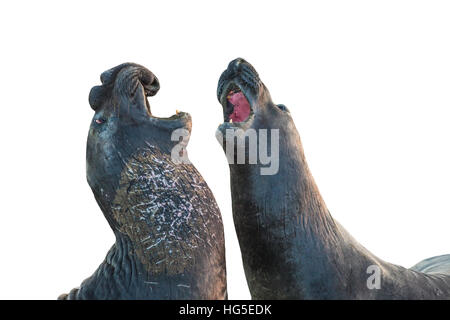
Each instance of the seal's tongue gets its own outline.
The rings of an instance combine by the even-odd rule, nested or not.
[[[236,93],[230,93],[227,98],[229,102],[233,105],[233,112],[229,115],[229,119],[233,121],[234,122],[240,122],[244,121],[249,117],[250,113],[250,107],[249,103],[242,92],[238,92]]]

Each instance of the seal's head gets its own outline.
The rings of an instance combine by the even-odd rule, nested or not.
[[[191,117],[188,113],[179,112],[168,118],[160,118],[153,116],[147,98],[156,94],[160,88],[158,79],[155,75],[144,67],[133,63],[124,63],[102,73],[100,79],[102,84],[91,89],[89,96],[89,102],[95,113],[90,127],[87,144],[87,180],[104,212],[109,210],[109,206],[118,188],[122,172],[129,160],[139,149],[157,145],[158,152],[170,156],[171,148],[179,141],[171,141],[171,135],[176,128],[185,129],[188,136],[191,129]]]
[[[246,175],[255,170],[265,175],[273,175],[278,172],[279,164],[279,148],[289,148],[287,142],[293,139],[296,140],[298,135],[289,111],[283,104],[274,104],[268,89],[261,80],[254,67],[242,58],[237,58],[229,63],[228,67],[220,77],[217,90],[217,97],[223,108],[224,123],[220,124],[216,132],[216,138],[222,146],[226,154],[231,170],[247,170],[241,173]],[[265,150],[271,157],[261,156]]]
[[[239,128],[245,130],[252,128],[268,128],[277,127],[284,119],[289,112],[284,105],[277,105],[273,103],[268,89],[260,79],[258,74],[253,66],[242,58],[237,58],[229,63],[228,67],[222,74],[219,80],[217,91],[217,97],[223,108],[224,123],[219,126],[219,131],[224,134],[226,129],[235,129]],[[265,121],[270,118],[270,121]]]

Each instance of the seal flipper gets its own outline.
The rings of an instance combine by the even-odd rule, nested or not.
[[[450,254],[442,255],[429,258],[423,260],[409,269],[413,270],[430,274],[437,273],[446,274],[450,275]]]

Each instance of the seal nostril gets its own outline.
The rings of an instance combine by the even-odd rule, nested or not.
[[[229,63],[228,69],[233,72],[236,73],[240,71],[242,67],[243,63],[245,63],[245,60],[241,58],[237,58],[233,60]]]
[[[159,81],[155,75],[154,77],[153,73],[151,78],[149,78],[147,77],[141,80],[141,82],[147,95],[149,96],[153,96],[159,91],[160,87]]]

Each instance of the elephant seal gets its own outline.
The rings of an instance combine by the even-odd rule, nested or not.
[[[252,154],[251,138],[260,130],[278,132],[279,139],[268,148],[272,153],[278,150],[279,162],[278,171],[271,174],[261,174],[265,164],[259,160],[255,163],[229,163],[233,217],[240,246],[247,281],[253,299],[450,299],[450,255],[432,258],[421,263],[410,269],[388,263],[378,258],[363,247],[331,216],[308,168],[299,135],[287,108],[273,103],[268,90],[253,67],[243,59],[232,60],[219,79],[217,97],[223,108],[225,122],[218,127],[217,136],[228,155],[230,144],[233,149],[228,160],[236,160],[235,151],[239,148],[238,135],[226,134],[240,131],[244,141],[245,161],[251,160]],[[259,150],[265,141],[259,139],[256,144]]]
[[[115,235],[116,241],[97,270],[76,289],[59,297],[63,299],[227,299],[224,237],[221,215],[212,193],[195,167],[187,161],[185,147],[191,131],[191,118],[189,114],[180,112],[168,118],[159,118],[152,115],[147,97],[155,95],[159,89],[159,82],[154,74],[142,66],[132,63],[124,63],[101,74],[102,85],[93,87],[89,96],[90,105],[95,111],[87,141],[87,181],[93,192],[96,200]],[[173,141],[173,132],[178,129],[184,130],[184,136],[180,135]],[[177,150],[180,160],[172,156],[173,150]]]

